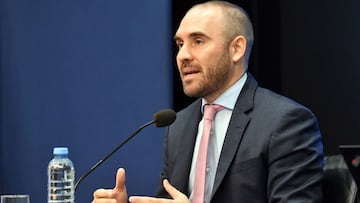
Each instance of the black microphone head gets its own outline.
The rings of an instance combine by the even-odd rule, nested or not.
[[[176,119],[176,112],[171,109],[164,109],[158,112],[157,112],[153,115],[156,128],[157,127],[164,127],[169,125],[173,123]]]

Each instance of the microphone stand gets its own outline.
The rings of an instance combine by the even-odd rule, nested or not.
[[[129,136],[126,140],[121,143],[114,149],[101,160],[96,163],[91,169],[81,176],[75,184],[74,189],[75,192],[78,186],[82,181],[83,180],[99,166],[105,161],[109,158],[119,149],[131,139],[136,135],[143,129],[148,126],[156,122],[155,120],[149,122],[144,124]]]

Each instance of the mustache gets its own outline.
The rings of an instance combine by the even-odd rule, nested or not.
[[[197,64],[189,62],[182,62],[180,66],[181,69],[188,68],[200,68],[202,67]]]

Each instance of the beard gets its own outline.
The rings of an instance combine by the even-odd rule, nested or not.
[[[207,70],[206,74],[202,80],[198,81],[195,88],[186,88],[187,83],[186,85],[183,81],[183,89],[185,94],[190,97],[205,97],[217,92],[226,86],[230,79],[230,66],[231,66],[230,62],[230,58],[228,50],[224,49],[223,53],[214,64],[207,67],[202,67],[202,69],[206,68]]]

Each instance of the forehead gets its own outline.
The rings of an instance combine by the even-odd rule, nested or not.
[[[212,6],[201,6],[190,9],[187,13],[182,20],[179,26],[175,36],[181,38],[190,36],[194,33],[204,33],[209,36],[221,34],[222,30],[223,24],[222,12],[220,8]]]

